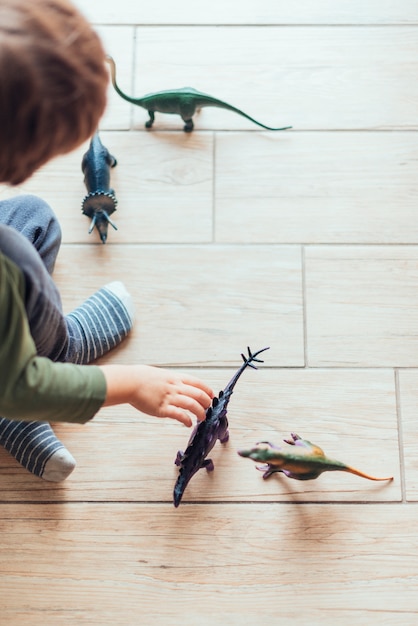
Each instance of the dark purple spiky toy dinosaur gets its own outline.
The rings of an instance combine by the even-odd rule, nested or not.
[[[226,443],[229,438],[227,414],[227,407],[237,381],[247,366],[257,369],[253,362],[261,363],[264,361],[256,357],[269,348],[265,348],[253,353],[248,346],[248,357],[241,353],[244,362],[232,378],[223,391],[220,391],[219,396],[214,398],[211,405],[206,412],[206,419],[195,427],[191,435],[185,452],[178,451],[175,463],[179,468],[179,474],[174,488],[173,497],[174,506],[178,508],[186,487],[193,476],[203,467],[208,471],[213,471],[214,465],[212,460],[206,458],[219,438],[220,443]]]

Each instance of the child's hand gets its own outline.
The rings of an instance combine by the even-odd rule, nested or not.
[[[193,413],[199,421],[205,420],[205,411],[210,406],[214,393],[203,381],[187,374],[180,374],[161,368],[144,365],[125,366],[121,365],[100,366],[107,381],[107,393],[104,406],[126,403],[129,403],[137,409],[145,413],[158,417],[169,417],[189,426],[193,425],[189,412]]]

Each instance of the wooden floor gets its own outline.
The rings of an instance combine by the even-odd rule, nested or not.
[[[231,103],[269,126],[294,126],[283,134],[263,130],[234,113],[208,107],[195,117],[195,132],[184,134],[180,117],[157,115],[153,131],[145,131],[146,111],[132,107],[109,89],[109,105],[101,126],[102,141],[119,160],[111,178],[119,203],[107,244],[103,247],[80,210],[84,189],[80,160],[87,146],[54,161],[17,190],[1,188],[0,198],[27,191],[45,197],[58,212],[65,237],[55,275],[67,312],[109,280],[123,279],[137,302],[136,328],[128,341],[103,361],[156,364],[200,375],[219,391],[240,364],[241,351],[269,346],[264,366],[244,373],[229,406],[231,441],[214,449],[215,473],[200,472],[190,484],[178,510],[172,504],[176,452],[185,446],[190,432],[176,423],[153,419],[124,406],[103,410],[86,426],[60,425],[55,430],[79,462],[72,476],[62,485],[47,484],[25,473],[4,451],[0,451],[0,623],[10,626],[122,625],[189,626],[205,624],[414,625],[418,619],[418,10],[416,0],[257,0],[224,0],[145,3],[78,0],[117,62],[119,87],[133,96],[187,84]],[[325,474],[316,481],[302,483],[276,475],[265,482],[251,461],[239,457],[235,451],[263,439],[278,444],[293,431],[318,444],[329,454],[376,476],[394,475],[393,482],[373,483],[345,473]]]

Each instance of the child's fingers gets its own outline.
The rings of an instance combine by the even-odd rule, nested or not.
[[[192,426],[192,421],[191,417],[187,413],[176,406],[170,406],[167,410],[165,416],[169,418],[173,419],[183,424],[188,427]]]
[[[188,393],[180,393],[175,399],[173,403],[178,407],[192,413],[196,416],[199,421],[203,421],[206,416],[206,410],[208,403],[203,401],[203,405],[200,400],[194,397]]]
[[[209,386],[203,381],[199,379],[189,375],[183,375],[181,378],[182,382],[187,385],[196,389],[203,391],[211,400],[215,395],[213,391],[210,386]],[[208,405],[209,406],[210,402]]]
[[[205,411],[212,403],[212,397],[208,393],[201,389],[187,384],[183,384],[180,389],[180,393],[186,396],[191,398],[200,404]]]

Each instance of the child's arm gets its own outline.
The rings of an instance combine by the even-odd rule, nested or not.
[[[187,374],[178,374],[165,369],[144,365],[106,365],[100,367],[105,377],[107,388],[104,406],[128,403],[143,412],[156,417],[166,417],[174,419],[188,426],[192,426],[192,420],[188,412],[194,413],[199,421],[205,419],[205,410],[210,406],[214,393],[203,381]]]
[[[212,392],[207,385],[191,376],[176,374],[164,369],[142,365],[108,365],[100,367],[96,365],[76,365],[69,363],[55,363],[44,357],[37,356],[34,342],[31,336],[24,304],[24,279],[20,270],[0,253],[0,415],[10,419],[25,420],[79,422],[83,423],[93,418],[103,404],[112,405],[120,403],[129,403],[139,410],[158,417],[170,417],[191,426],[190,412],[196,415],[198,419],[205,419],[205,409],[211,404]]]

